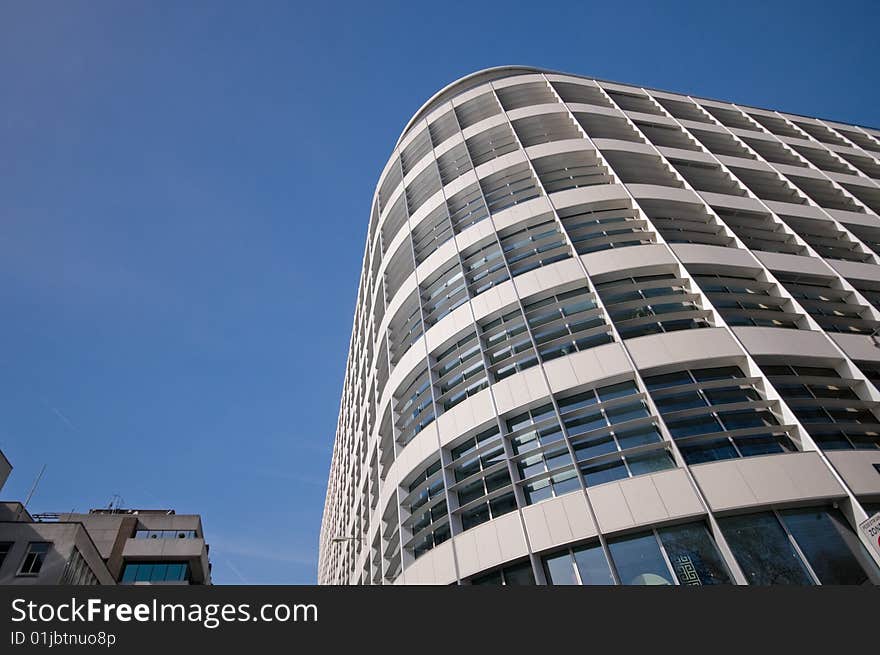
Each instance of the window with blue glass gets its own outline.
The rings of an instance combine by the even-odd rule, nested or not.
[[[611,320],[616,326],[621,337],[625,339],[644,335],[705,327],[709,326],[710,312],[698,306],[698,295],[690,291],[688,281],[671,273],[654,275],[630,277],[598,283],[596,287]]]
[[[454,512],[460,516],[463,531],[516,509],[516,502],[500,432],[497,427],[493,426],[451,449],[452,469],[455,485],[452,489],[457,495],[458,507]]]
[[[688,464],[742,457],[793,451],[795,447],[789,436],[790,426],[780,425],[775,412],[775,403],[766,400],[758,388],[760,378],[746,377],[738,367],[716,367],[681,371],[645,377],[645,383],[670,433]]]
[[[401,504],[408,517],[403,519],[402,525],[409,530],[412,536],[405,545],[416,558],[448,539],[450,532],[444,481],[440,460],[437,459],[420,471],[407,487],[408,492]]]
[[[825,450],[880,449],[880,423],[876,415],[880,403],[869,399],[861,399],[855,390],[862,384],[861,380],[842,376],[833,368],[793,364],[762,364],[762,370],[816,442]]]
[[[579,466],[588,487],[624,478],[667,469],[675,466],[667,450],[663,447],[662,439],[642,397],[632,380],[584,391],[557,399],[563,424],[570,440]]]
[[[719,524],[730,547],[749,583],[756,585],[805,585],[826,584],[845,585],[880,584],[880,573],[843,515],[836,509],[819,507],[817,508],[793,509],[721,518]]]
[[[122,578],[122,583],[153,582],[184,582],[190,580],[190,568],[188,562],[149,562],[127,561],[124,566]]]
[[[542,361],[547,361],[579,351],[586,350],[611,341],[611,329],[604,319],[602,312],[596,303],[593,295],[587,288],[583,287],[560,293],[529,299],[523,305],[526,319]]]
[[[527,504],[531,504],[547,498],[581,489],[570,454],[552,404],[546,404],[508,419],[506,423],[520,480],[524,482],[523,489]]]
[[[549,554],[542,559],[548,583],[554,585],[606,585],[615,584],[614,570],[620,585],[682,585],[695,586],[731,584],[732,580],[728,570],[706,525],[701,522],[668,527],[610,539],[607,543],[607,554],[599,542]]]

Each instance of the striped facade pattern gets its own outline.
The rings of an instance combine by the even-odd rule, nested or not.
[[[738,516],[785,512],[807,507],[832,509],[853,533],[880,502],[880,346],[880,130],[534,69],[504,66],[472,74],[438,92],[409,122],[379,180],[374,197],[322,522],[318,577],[320,584],[463,584],[524,574],[538,584],[551,583],[548,561],[587,545],[608,564],[611,583],[628,583],[612,552],[629,535],[654,534],[662,548],[666,528],[698,525],[707,533],[733,583],[751,581],[723,526]],[[868,570],[879,562],[864,548]]]

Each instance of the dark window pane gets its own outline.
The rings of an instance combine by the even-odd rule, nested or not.
[[[530,561],[523,564],[509,567],[503,570],[506,585],[536,585],[532,568]]]
[[[641,455],[627,457],[627,461],[629,465],[630,471],[633,476],[669,469],[676,467],[666,450],[658,451]]]
[[[842,516],[837,512],[831,513],[821,509],[801,509],[781,512],[785,523],[816,575],[823,584],[863,584],[869,580],[868,576],[853,551],[860,555],[863,562],[868,563],[864,550],[854,533],[850,530]]]
[[[627,472],[623,464],[622,460],[616,460],[611,462],[584,467],[582,470],[587,486],[593,486],[612,481],[622,479],[628,477]]]
[[[673,584],[670,573],[661,554],[657,541],[653,533],[610,541],[608,546],[622,584],[627,585],[668,585]]]
[[[738,457],[737,452],[726,438],[721,438],[681,447],[681,452],[688,465],[693,465],[707,462],[724,460]]]
[[[707,529],[702,523],[659,529],[659,534],[680,585],[705,585],[730,584],[731,580],[725,566]]]
[[[659,442],[662,439],[653,425],[647,427],[630,430],[616,434],[619,445],[622,449],[626,449],[640,445]]]
[[[502,585],[503,581],[502,576],[500,571],[496,571],[487,574],[472,578],[471,584],[476,585]]]
[[[719,519],[719,524],[732,551],[750,584],[757,585],[789,584],[794,585],[810,585],[814,583],[790,542],[786,533],[773,514],[762,513],[752,515],[731,517]]]
[[[667,421],[667,425],[673,438],[680,438],[705,434],[709,434],[722,431],[722,427],[712,415],[690,417],[674,421]]]

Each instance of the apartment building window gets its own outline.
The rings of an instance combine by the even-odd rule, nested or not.
[[[472,330],[469,334],[455,340],[433,356],[435,363],[433,369],[434,377],[438,392],[437,403],[447,411],[462,401],[488,386],[488,381],[482,358],[480,345],[476,332]]]
[[[796,190],[775,172],[767,170],[759,170],[750,168],[730,167],[731,172],[759,199],[777,202],[804,205],[808,204],[805,198],[800,195]]]
[[[388,334],[389,347],[392,364],[396,364],[424,332],[420,307],[417,292],[414,291],[401,305],[399,309],[389,323]]]
[[[473,577],[470,581],[472,585],[534,585],[536,584],[532,567],[530,561],[505,567],[489,573]]]
[[[499,233],[501,245],[512,276],[516,276],[540,267],[549,265],[570,257],[569,250],[557,222],[552,216],[544,215],[530,220],[526,223]]]
[[[592,293],[585,287],[529,300],[523,304],[526,319],[542,361],[548,361],[574,352],[588,349],[612,341],[611,330],[605,321]]]
[[[477,167],[487,162],[518,149],[515,137],[508,124],[503,123],[487,129],[467,139],[465,143],[473,166]]]
[[[880,403],[870,400],[862,400],[855,391],[862,381],[855,379],[842,377],[832,368],[795,364],[763,364],[759,361],[765,374],[816,442],[825,450],[856,449],[880,449],[880,421],[874,413],[880,408]]]
[[[880,327],[880,322],[874,320],[868,308],[862,305],[853,293],[841,287],[836,279],[778,271],[774,271],[775,277],[786,289],[817,322],[823,330],[830,332],[861,334],[870,334]]]
[[[608,562],[601,544],[596,543],[582,546],[545,556],[542,560],[548,584],[557,586],[562,585],[611,585],[615,584]]]
[[[806,195],[812,199],[820,207],[839,210],[865,213],[863,208],[858,205],[841,191],[831,182],[827,180],[810,177],[797,176],[789,174],[787,178]]]
[[[616,91],[606,89],[606,92],[622,110],[648,114],[662,115],[662,111],[653,103],[647,95],[627,93]]]
[[[480,184],[490,213],[494,214],[515,205],[540,196],[541,192],[528,164],[522,162],[490,175],[480,180]]]
[[[489,217],[489,211],[485,204],[482,192],[479,186],[475,183],[457,193],[447,200],[447,208],[450,222],[456,234]]]
[[[438,168],[442,184],[445,186],[465,173],[473,169],[469,153],[465,143],[459,143],[451,148],[443,154],[437,157]]]
[[[533,164],[540,180],[546,192],[550,194],[571,189],[610,184],[612,180],[605,166],[600,163],[595,152],[591,150],[579,150],[571,152],[563,153],[534,159]]]
[[[464,275],[459,259],[457,256],[427,278],[420,286],[426,325],[432,326],[459,306],[468,300],[467,291]]]
[[[497,101],[493,92],[489,91],[458,105],[454,110],[460,126],[461,131],[489,117],[500,113],[501,109]]]
[[[538,360],[522,313],[519,308],[479,324],[480,332],[484,343],[486,359],[494,381],[498,381],[538,364]]]
[[[667,585],[706,586],[732,583],[730,574],[709,531],[703,523],[689,523],[640,533],[608,540],[608,553],[622,585]],[[549,585],[602,585],[615,584],[608,561],[600,544],[590,544],[545,556],[542,560]]]
[[[440,460],[437,459],[417,474],[415,478],[407,487],[408,493],[401,503],[403,508],[409,515],[403,522],[403,526],[409,530],[412,536],[405,545],[416,558],[450,538],[450,532],[444,480]]]
[[[746,196],[745,191],[737,184],[731,178],[720,166],[698,162],[682,160],[669,160],[678,172],[696,191],[736,196]]]
[[[74,547],[71,556],[66,565],[59,584],[64,585],[98,585],[99,581],[78,549]]]
[[[694,103],[686,101],[655,97],[655,100],[669,112],[674,117],[680,119],[705,123],[713,123],[700,109],[699,106]]]
[[[781,425],[773,412],[775,404],[765,399],[757,387],[758,378],[746,377],[738,367],[718,367],[680,371],[645,377],[645,383],[671,434],[688,464],[750,456],[794,451],[795,447],[789,437],[790,426]]]
[[[416,137],[411,140],[410,144],[403,148],[400,154],[401,165],[404,175],[408,174],[423,157],[431,151],[432,147],[429,130],[424,128]]]
[[[51,543],[47,542],[32,542],[28,544],[28,549],[19,569],[18,575],[23,576],[35,576],[39,574],[47,557],[51,547]]]
[[[837,228],[836,224],[831,221],[779,214],[780,218],[795,232],[811,246],[815,249],[820,256],[831,259],[861,262],[867,262],[872,260],[871,254],[863,249],[844,232]]]
[[[614,150],[609,150],[602,153],[607,162],[623,183],[628,184],[640,184],[666,186],[677,188],[684,188],[682,182],[671,172],[666,164],[658,157],[653,155]]]
[[[707,111],[723,125],[730,128],[735,128],[756,131],[759,129],[756,124],[749,120],[744,113],[738,110],[708,105],[703,105],[703,109]]]
[[[726,233],[723,226],[716,221],[714,217],[700,205],[673,201],[653,200],[641,200],[642,209],[663,237],[669,243],[687,243],[733,247],[734,239]]]
[[[412,229],[412,241],[417,266],[423,262],[443,244],[454,236],[446,205],[441,205]]]
[[[658,124],[641,121],[633,121],[638,129],[647,137],[650,142],[656,146],[695,151],[701,150],[688,135],[675,125],[670,125],[663,123]]]
[[[394,407],[397,418],[396,426],[399,432],[399,442],[405,444],[435,419],[428,367],[423,367],[418,373],[410,378],[412,382],[401,384],[401,390],[395,396]]]
[[[509,279],[508,271],[500,244],[496,238],[492,236],[467,249],[462,252],[462,264],[467,284],[472,298]]]
[[[190,580],[191,574],[189,563],[185,562],[150,562],[130,561],[125,563],[121,583],[154,582],[184,582]]]
[[[559,217],[578,254],[585,254],[613,248],[620,248],[655,243],[656,238],[647,221],[638,216],[633,208],[623,201],[612,201],[573,206],[558,210]]]
[[[556,103],[557,101],[549,86],[546,82],[531,82],[520,84],[498,88],[496,92],[500,100],[502,105],[506,111],[511,111],[518,108],[541,104]]]
[[[459,132],[458,123],[454,111],[450,110],[433,122],[428,125],[428,129],[430,134],[432,143],[435,148]]]
[[[877,584],[880,577],[876,567],[839,510],[821,508],[786,510],[720,518],[718,522],[734,555],[750,584],[763,585],[865,584],[870,583]]]
[[[690,129],[691,134],[708,150],[713,154],[718,155],[736,157],[747,159],[756,159],[756,156],[752,153],[733,137],[723,132]]]
[[[804,255],[807,251],[806,247],[798,243],[796,237],[785,229],[782,223],[774,219],[770,214],[717,207],[713,207],[714,211],[725,224],[742,240],[746,247],[753,250],[787,254]]]
[[[612,107],[610,102],[598,87],[586,84],[567,82],[553,82],[552,84],[564,103],[585,104],[607,107]]]
[[[520,119],[513,121],[514,129],[524,147],[555,141],[581,138],[581,134],[571,117],[565,112],[553,112],[551,113],[544,113]]]
[[[750,277],[718,274],[695,274],[693,278],[728,324],[734,326],[754,326],[798,329],[802,317],[793,311],[790,301],[777,295],[774,284]]]
[[[586,113],[579,112],[575,114],[575,118],[591,139],[614,139],[640,143],[644,143],[644,139],[637,132],[624,118],[602,114]]]
[[[532,504],[541,500],[571,492],[581,488],[561,429],[552,405],[546,404],[506,420],[506,424],[514,455],[514,463],[518,470],[527,504]]]
[[[672,468],[676,466],[662,444],[662,440],[642,396],[632,381],[586,390],[571,396],[557,398],[562,423],[572,445],[576,460],[588,487],[616,480]]]
[[[0,542],[0,568],[1,568],[7,556],[11,550],[14,544],[13,542]]]
[[[452,471],[455,482],[453,489],[457,495],[459,507],[455,512],[460,516],[463,531],[516,509],[516,503],[501,436],[497,426],[480,433],[451,450],[453,465]]]
[[[621,337],[625,339],[649,334],[707,327],[710,312],[699,307],[697,301],[699,296],[689,290],[687,280],[670,273],[629,277],[597,283],[596,287],[610,317],[617,327]]]

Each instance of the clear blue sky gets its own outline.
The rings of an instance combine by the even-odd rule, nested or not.
[[[376,180],[405,122],[433,92],[464,74],[492,65],[526,64],[870,125],[880,125],[877,30],[880,2],[729,3],[583,2],[304,3],[284,2],[2,2],[0,10],[0,446],[16,467],[2,497],[22,499],[43,463],[48,471],[31,504],[32,511],[87,510],[121,494],[127,506],[164,507],[202,514],[218,583],[312,583],[315,577],[318,532],[370,203]]]

